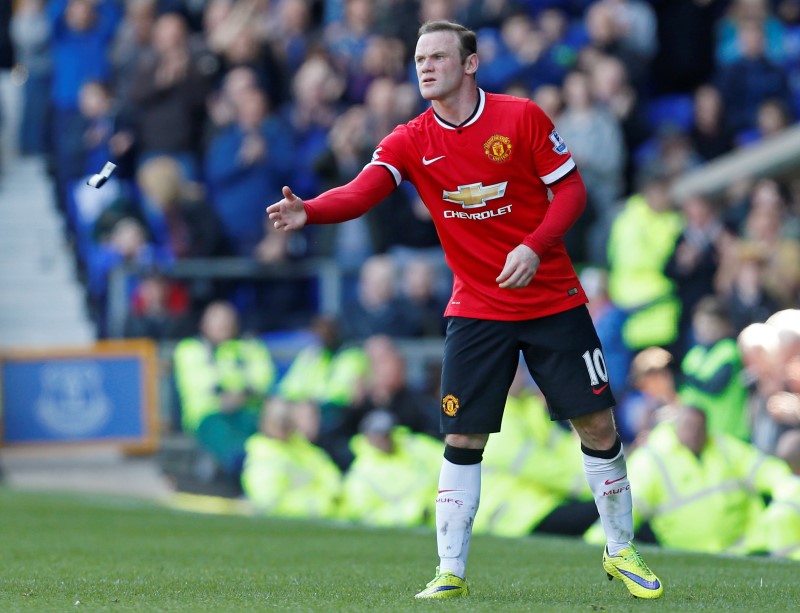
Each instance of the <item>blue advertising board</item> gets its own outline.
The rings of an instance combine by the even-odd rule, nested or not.
[[[5,445],[36,443],[96,442],[116,442],[148,446],[154,442],[157,410],[155,388],[155,346],[147,341],[102,342],[85,349],[11,353],[0,355],[0,382],[2,386],[2,440]]]

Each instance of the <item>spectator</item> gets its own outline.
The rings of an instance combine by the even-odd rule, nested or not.
[[[629,379],[633,391],[626,395],[623,401],[617,408],[616,414],[622,431],[633,448],[642,445],[657,424],[672,418],[681,405],[676,387],[673,355],[661,347],[649,347],[636,354],[631,363]]]
[[[284,120],[291,126],[295,141],[294,180],[298,193],[315,193],[320,186],[313,166],[327,145],[328,133],[339,115],[338,102],[344,91],[346,83],[336,72],[328,59],[323,55],[316,53],[309,56],[293,76],[291,85],[293,97],[291,103],[284,106],[283,111]]]
[[[728,4],[725,14],[721,16],[716,25],[715,40],[715,53],[717,64],[723,66],[732,64],[747,55],[746,43],[742,39],[742,31],[751,25],[757,26],[766,44],[766,55],[774,62],[779,63],[783,60],[785,51],[784,46],[785,26],[777,16],[773,13],[770,0],[734,0]]]
[[[367,0],[345,0],[343,19],[330,24],[325,29],[323,36],[325,47],[328,52],[337,71],[349,78],[356,75],[362,64],[373,24],[373,17],[374,13],[372,3]]]
[[[376,81],[385,79],[392,83],[399,83],[404,79],[406,72],[405,62],[407,51],[403,44],[399,39],[373,35],[368,38],[360,66],[355,67],[354,73],[348,75],[348,84],[347,97],[348,101],[354,104],[365,103],[368,92],[372,83]],[[397,121],[394,121],[390,129],[394,127]],[[375,134],[376,139],[381,135]]]
[[[123,19],[117,28],[109,50],[112,67],[113,88],[121,100],[129,100],[129,88],[134,79],[137,67],[142,57],[151,51],[150,43],[152,38],[153,27],[157,18],[158,0],[128,0],[125,4],[125,11]]]
[[[602,246],[606,237],[604,233],[610,224],[618,199],[622,195],[625,149],[622,132],[616,117],[596,105],[591,96],[588,77],[581,72],[573,71],[566,78],[564,84],[565,107],[556,124],[559,134],[570,147],[570,151],[586,180],[588,200],[594,212],[596,224],[588,239],[588,259],[595,264],[603,264]]]
[[[742,147],[761,142],[785,131],[793,122],[792,114],[785,102],[779,99],[766,99],[759,104],[757,109],[755,125],[752,129],[740,132],[737,138],[737,146]]]
[[[152,273],[147,275],[140,281],[133,297],[125,323],[123,335],[127,338],[149,338],[158,341],[181,339],[191,334],[192,322],[189,315],[190,300],[186,289],[178,284],[170,281],[160,273]]]
[[[788,464],[792,472],[774,491],[774,496],[752,531],[750,547],[758,553],[767,552],[773,556],[784,557],[794,560],[800,560],[800,514],[797,509],[800,504],[800,429],[794,429],[783,434],[779,440],[776,451],[777,456]]]
[[[600,55],[589,71],[591,95],[596,104],[614,116],[622,129],[626,154],[624,158],[625,164],[623,193],[629,193],[634,189],[636,176],[635,153],[652,136],[652,128],[646,115],[646,104],[642,103],[642,98],[632,86],[625,66],[617,57]]]
[[[634,519],[639,539],[646,521],[659,545],[673,549],[713,553],[741,551],[743,539],[764,508],[762,495],[772,495],[790,471],[783,461],[764,455],[751,445],[721,433],[713,434],[706,426],[706,413],[696,408],[683,407],[674,418],[659,425],[650,434],[645,445],[635,450],[629,460],[629,477],[637,486],[634,492]],[[594,540],[590,532],[586,538]]]
[[[607,271],[594,267],[584,267],[579,276],[580,280],[589,300],[587,307],[596,329],[603,348],[603,353],[610,384],[616,398],[622,398],[627,388],[628,372],[632,356],[630,351],[626,346],[622,337],[621,330],[626,314],[610,300],[608,293],[608,276]]]
[[[768,318],[766,323],[778,331],[780,350],[779,354],[782,371],[783,390],[768,399],[767,408],[771,416],[778,422],[788,427],[800,427],[800,309],[786,309],[777,312]]]
[[[733,266],[733,276],[726,287],[719,287],[719,294],[727,302],[730,313],[732,326],[737,333],[754,323],[763,323],[773,313],[779,309],[777,301],[770,296],[766,289],[765,272],[767,261],[763,253],[744,244],[735,244],[732,250],[723,255],[723,263],[728,259],[736,260]]]
[[[434,467],[438,464],[444,447],[441,441],[423,434],[416,434],[401,426],[397,426],[395,418],[389,411],[377,409],[365,415],[359,428],[359,433],[352,438],[350,445],[354,459],[344,476],[342,502],[340,513],[342,518],[373,526],[416,526],[432,523],[437,486]]]
[[[245,445],[246,453],[242,474],[242,487],[245,494],[259,512],[275,517],[298,518],[332,518],[336,515],[341,489],[341,473],[324,451],[307,440],[298,430],[293,415],[293,404],[285,399],[274,397],[265,402],[258,432],[248,438]]]
[[[99,171],[107,161],[112,160],[119,166],[123,165],[133,143],[132,133],[121,126],[118,120],[115,97],[107,85],[97,81],[87,81],[81,86],[79,94],[79,106],[84,128],[80,151],[75,151],[75,157],[83,160],[83,175],[91,175]],[[128,168],[119,168],[120,174]]]
[[[200,63],[189,45],[187,25],[184,18],[175,13],[166,13],[157,19],[152,32],[152,50],[138,62],[134,79],[130,86],[128,104],[135,109],[136,139],[141,163],[152,157],[171,154],[179,162],[187,179],[197,181],[200,177],[198,155],[202,128],[204,124],[205,98],[210,86],[209,75],[204,64]]]
[[[631,83],[640,94],[644,88],[644,83],[648,75],[649,62],[647,57],[640,52],[631,47],[617,19],[615,8],[611,2],[602,1],[591,4],[587,9],[584,16],[585,27],[589,38],[588,44],[582,49],[581,53],[584,57],[591,54],[608,55],[615,57],[623,63],[629,76]]]
[[[671,179],[676,179],[700,166],[702,160],[698,154],[693,150],[691,142],[684,130],[668,124],[657,129],[651,140],[636,153],[634,162],[637,172],[643,174],[662,173]]]
[[[276,392],[281,396],[292,401],[312,401],[327,410],[332,407],[342,407],[350,403],[360,392],[361,383],[370,367],[362,347],[342,343],[339,321],[331,316],[317,315],[311,323],[311,330],[318,342],[299,350],[279,384]]]
[[[263,237],[264,208],[260,201],[264,194],[279,190],[287,181],[292,165],[294,150],[290,131],[284,123],[269,112],[269,104],[263,92],[254,88],[247,88],[238,92],[238,98],[234,100],[236,121],[224,129],[211,141],[206,157],[205,170],[212,205],[219,220],[230,251],[242,257],[252,257],[256,246]]]
[[[23,87],[23,100],[20,123],[19,150],[22,155],[43,154],[49,151],[49,137],[48,124],[50,115],[49,110],[53,60],[50,49],[51,25],[47,17],[44,0],[25,0],[11,17],[10,34],[17,63],[25,72],[25,79]]]
[[[53,164],[60,198],[64,197],[63,191],[69,181],[82,176],[85,171],[82,156],[75,156],[75,152],[81,150],[84,125],[78,107],[80,87],[88,80],[106,81],[110,75],[111,70],[106,51],[117,26],[119,18],[116,3],[109,0],[94,2],[90,0],[57,0],[48,4],[47,9],[51,24],[51,49],[53,61],[51,101],[53,108],[52,124]]]
[[[434,409],[435,403],[410,386],[407,376],[406,361],[393,340],[387,335],[374,335],[365,341],[364,350],[369,360],[369,370],[360,393],[354,396],[350,404],[330,416],[330,435],[326,447],[340,467],[344,469],[352,462],[352,456],[348,444],[350,438],[358,432],[362,420],[373,410],[380,409],[388,411],[394,418],[397,424],[408,428],[412,431],[439,437],[438,416]]]
[[[182,171],[177,161],[169,156],[159,156],[150,159],[142,164],[137,173],[137,181],[143,195],[144,208],[150,225],[160,242],[175,259],[211,257],[223,254],[223,238],[214,212],[204,198],[199,185],[188,182],[183,178]]]
[[[489,507],[476,517],[474,531],[506,536],[524,536],[532,532],[571,535],[580,535],[599,517],[583,474],[582,461],[571,430],[551,420],[541,394],[534,388],[524,367],[520,366],[517,370],[504,411],[502,431],[487,446],[483,464],[485,490],[482,503]]]
[[[714,292],[714,282],[724,248],[735,238],[724,228],[718,204],[711,198],[699,195],[694,195],[686,198],[682,205],[685,221],[685,227],[676,242],[673,252],[664,269],[665,275],[674,281],[676,289],[676,295],[681,304],[678,338],[675,350],[676,358],[680,361],[693,343],[692,316],[695,307],[702,298]]]
[[[614,304],[629,314],[622,328],[623,339],[630,350],[637,351],[653,345],[665,346],[676,341],[680,305],[674,291],[674,283],[663,274],[664,266],[673,253],[676,240],[682,230],[682,218],[672,207],[669,192],[669,184],[665,176],[655,175],[644,179],[641,192],[631,196],[613,223],[608,244],[609,270],[609,295]]]
[[[224,74],[218,87],[209,94],[206,101],[207,120],[204,130],[203,140],[204,144],[203,149],[206,154],[210,141],[225,129],[232,125],[236,120],[237,100],[239,100],[245,90],[259,88],[258,76],[252,68],[244,66],[240,66],[231,69]]]
[[[707,413],[707,428],[712,433],[722,433],[746,441],[750,439],[750,426],[746,410],[746,390],[742,377],[743,365],[725,304],[715,296],[707,296],[698,302],[692,313],[692,320],[695,343],[689,350],[681,363],[682,383],[679,392],[682,403],[699,409]]]
[[[274,382],[275,368],[268,348],[259,340],[240,336],[238,315],[230,303],[218,301],[207,306],[201,318],[198,335],[182,339],[175,348],[173,359],[175,379],[181,407],[181,422],[184,432],[196,438],[199,446],[215,460],[220,475],[227,480],[238,480],[244,455],[244,442],[257,431],[258,412]]]
[[[729,129],[736,133],[752,128],[756,125],[757,111],[760,104],[765,100],[772,98],[780,100],[789,108],[791,103],[791,98],[786,71],[765,55],[765,42],[761,22],[746,21],[740,25],[738,35],[742,48],[742,58],[718,69],[715,80],[722,97],[726,102],[726,117]]]
[[[107,331],[106,308],[109,276],[115,268],[126,265],[149,269],[161,267],[169,261],[169,257],[150,240],[142,223],[133,216],[123,216],[112,225],[107,236],[102,236],[97,244],[90,244],[87,265],[87,283],[91,306],[99,328],[104,335]],[[131,299],[136,284],[127,288],[127,300]]]
[[[363,340],[375,334],[384,334],[396,337],[412,337],[415,332],[414,323],[405,309],[403,301],[398,292],[397,281],[397,268],[389,255],[376,255],[367,259],[360,271],[357,295],[356,300],[345,304],[343,308],[342,329],[344,338],[348,340]]]
[[[779,183],[772,179],[761,179],[756,184],[751,193],[749,210],[742,229],[742,246],[761,253],[766,262],[764,273],[765,286],[769,294],[777,300],[782,308],[793,306],[796,302],[800,291],[800,242],[783,234],[790,218],[788,212],[786,192]],[[720,274],[723,287],[733,271],[727,266]]]
[[[695,90],[693,100],[693,117],[688,136],[694,151],[705,161],[709,161],[730,151],[733,147],[733,138],[725,119],[723,102],[719,90],[711,84],[703,84]]]
[[[762,323],[754,323],[744,328],[737,337],[737,345],[741,354],[744,367],[744,379],[748,385],[747,408],[751,426],[751,439],[754,446],[765,454],[774,454],[780,435],[788,429],[773,418],[768,409],[768,400],[784,389],[784,384],[780,358],[780,342],[777,330],[772,326]]]
[[[286,74],[295,74],[315,44],[314,37],[315,33],[310,4],[304,0],[286,0],[279,5],[281,30],[275,34],[271,41],[277,62],[281,64]]]
[[[326,148],[315,161],[314,168],[321,184],[327,189],[349,181],[357,175],[369,159],[372,146],[368,123],[369,119],[367,110],[363,106],[355,105],[346,110],[337,118],[328,135]],[[349,295],[358,271],[369,256],[376,252],[377,240],[373,233],[375,224],[370,224],[368,219],[357,218],[340,225],[322,227],[314,230],[317,245],[314,250],[319,254],[334,257],[344,278],[345,292]]]
[[[406,304],[410,318],[414,322],[415,336],[430,337],[443,337],[446,322],[443,315],[449,298],[440,291],[439,275],[436,268],[430,260],[422,257],[418,257],[409,260],[403,267],[401,286],[401,292]]]

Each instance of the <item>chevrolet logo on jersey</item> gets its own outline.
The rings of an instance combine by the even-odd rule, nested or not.
[[[481,207],[486,206],[486,201],[504,196],[508,182],[499,183],[484,187],[482,182],[465,185],[459,186],[457,191],[443,191],[443,199],[448,202],[460,204],[466,209]]]

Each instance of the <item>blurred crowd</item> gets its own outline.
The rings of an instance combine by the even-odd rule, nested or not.
[[[374,146],[393,128],[424,110],[411,61],[418,25],[427,19],[455,19],[478,32],[480,87],[531,98],[551,116],[587,183],[588,209],[565,239],[587,293],[618,403],[617,421],[631,457],[638,518],[661,544],[712,551],[782,551],[800,543],[798,488],[800,413],[800,182],[790,176],[736,177],[722,193],[699,193],[677,200],[671,187],[685,174],[737,149],[768,143],[800,117],[800,0],[12,0],[5,58],[25,96],[18,149],[46,159],[99,329],[105,335],[110,272],[122,264],[136,265],[141,274],[130,278],[125,335],[176,342],[172,366],[180,409],[174,426],[195,436],[221,476],[242,484],[246,495],[269,513],[345,517],[376,523],[421,523],[429,519],[435,483],[426,483],[428,451],[439,445],[435,363],[430,377],[410,377],[401,339],[441,339],[450,279],[431,220],[414,190],[404,185],[361,219],[286,235],[265,224],[264,207],[277,199],[285,183],[303,198],[350,180],[369,160]],[[545,405],[532,382],[522,380],[508,400],[506,432],[489,440],[487,490],[476,530],[511,535],[537,530],[581,534],[594,520],[580,472],[579,447],[564,426],[547,422]],[[339,317],[322,316],[317,287],[303,279],[177,281],[168,274],[176,260],[227,257],[250,259],[270,268],[319,257],[335,261],[344,283]],[[313,338],[288,365],[272,358],[269,334],[300,328]],[[779,520],[763,522],[765,515],[794,518],[796,540],[768,541]],[[89,190],[83,183],[109,159],[119,167],[103,190]],[[533,470],[533,462],[555,462],[562,472]],[[558,482],[535,481],[552,472]],[[490,512],[491,499],[505,503]]]

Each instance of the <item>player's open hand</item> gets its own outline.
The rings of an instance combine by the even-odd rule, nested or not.
[[[307,216],[303,200],[296,196],[288,186],[284,186],[282,189],[283,198],[278,202],[267,207],[266,211],[275,228],[287,231],[300,229],[306,224]]]
[[[524,244],[519,245],[508,254],[504,268],[496,280],[500,287],[506,289],[513,289],[526,287],[533,278],[538,269],[540,262],[540,258],[534,251]]]

